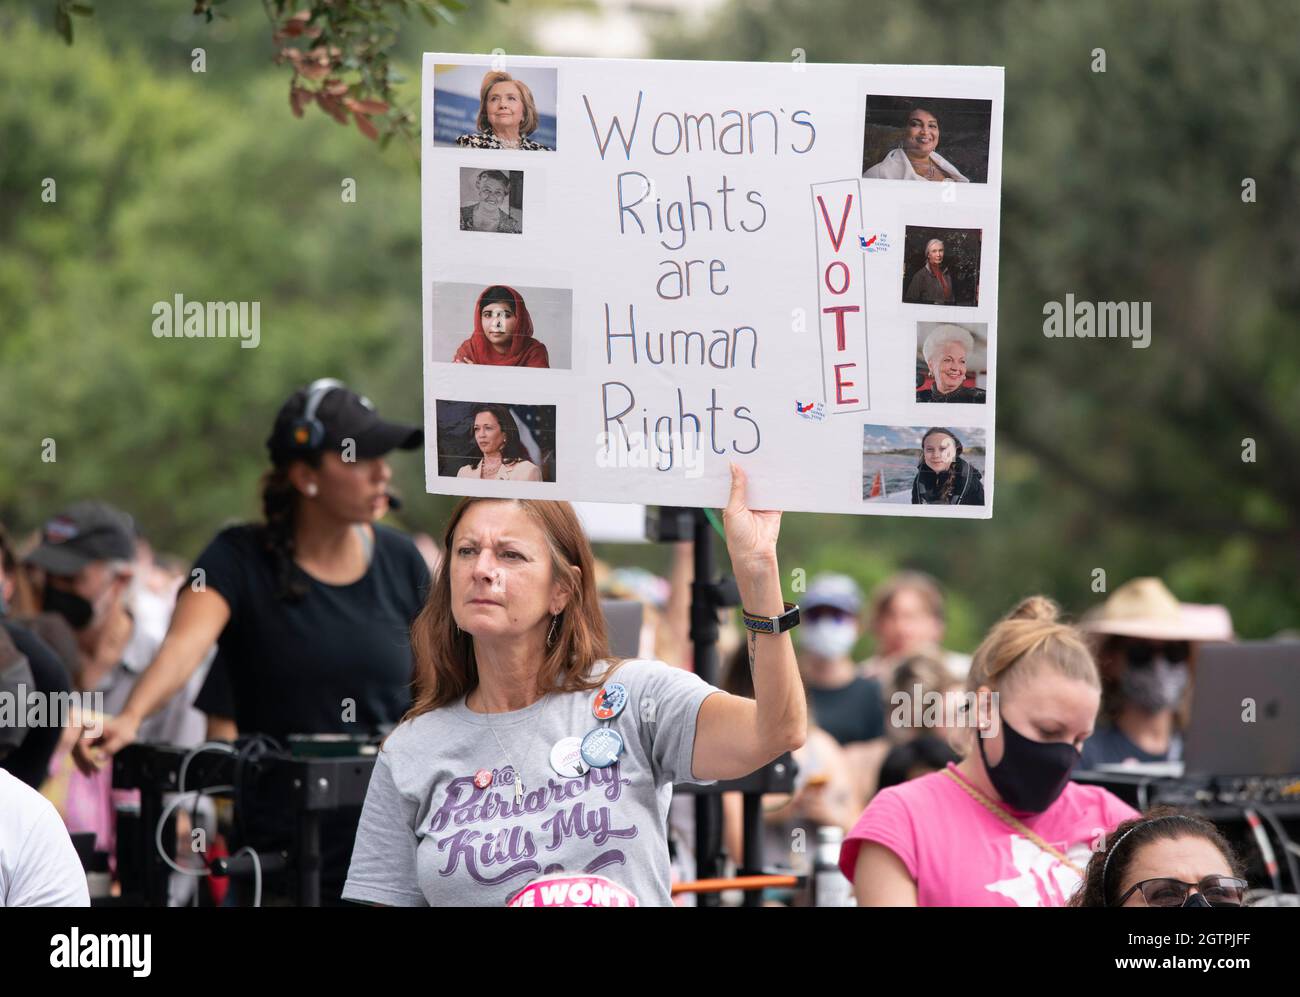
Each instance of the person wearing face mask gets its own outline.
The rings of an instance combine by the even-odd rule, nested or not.
[[[42,610],[61,616],[76,634],[79,666],[74,680],[80,690],[102,693],[104,713],[114,716],[123,710],[134,687],[161,644],[167,622],[153,614],[136,612],[131,586],[136,549],[135,525],[130,515],[100,500],[74,503],[45,523],[40,544],[26,557],[25,564],[40,571],[44,579],[41,594]],[[138,733],[141,740],[184,745],[196,744],[203,738],[204,718],[192,705],[204,678],[201,673],[170,695]]]
[[[1183,813],[1172,807],[1160,806],[1138,818],[1120,823],[1109,837],[1104,848],[1094,853],[1088,864],[1085,880],[1069,903],[1073,907],[1244,907],[1248,885],[1240,861],[1227,841],[1212,823],[1198,816]]]
[[[1158,578],[1137,578],[1117,588],[1104,603],[1083,616],[1080,627],[1093,636],[1103,684],[1103,721],[1084,747],[1081,769],[1107,765],[1180,761],[1182,757],[1182,729],[1189,707],[1196,649],[1200,641],[1232,639],[1232,624],[1225,608],[1182,605]]]
[[[134,522],[128,514],[102,501],[81,501],[70,506],[44,523],[39,545],[25,558],[27,568],[41,576],[40,600],[43,611],[59,616],[75,634],[76,662],[72,677],[75,689],[99,698],[105,718],[122,714],[131,695],[165,635],[166,620],[138,610],[131,591],[137,542]],[[70,832],[93,832],[97,851],[116,853],[116,826],[111,769],[80,771],[67,764],[66,754],[53,754],[57,801]],[[201,671],[172,693],[137,734],[142,741],[192,747],[203,739],[206,721],[193,704],[204,677]],[[91,734],[99,734],[102,723],[93,721],[84,728]]]
[[[883,736],[885,719],[881,684],[875,680],[861,676],[850,653],[861,635],[858,619],[862,606],[862,593],[855,581],[844,575],[824,573],[813,577],[803,600],[803,623],[798,636],[798,657],[810,708],[819,726],[842,745],[873,741]]]
[[[1091,733],[1100,700],[1100,683],[1094,661],[1081,633],[1058,620],[1057,606],[1042,596],[1027,598],[991,630],[973,656],[963,717],[963,760],[940,771],[878,792],[841,847],[840,869],[853,883],[859,906],[1064,906],[1079,884],[1094,841],[1121,821],[1138,816],[1136,811],[1103,788],[1069,781],[1081,747]]]
[[[549,360],[546,346],[535,338],[532,320],[522,296],[512,288],[502,285],[494,285],[485,289],[478,297],[475,308],[473,333],[456,350],[452,362],[483,365],[549,368]]]

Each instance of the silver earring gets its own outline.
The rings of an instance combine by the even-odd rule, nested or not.
[[[312,483],[307,485],[306,491],[307,497],[315,497],[317,493],[317,488],[316,484]]]
[[[547,646],[548,648],[554,645],[556,637],[556,632],[559,616],[555,614],[552,619],[552,624],[547,639]]]

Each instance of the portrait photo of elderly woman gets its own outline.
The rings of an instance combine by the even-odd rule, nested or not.
[[[919,357],[917,376],[916,401],[920,403],[944,403],[948,402],[982,404],[986,402],[986,391],[976,383],[976,370],[982,376],[986,367],[987,324],[961,325],[947,323],[918,323]],[[978,369],[975,365],[977,352],[979,356]]]
[[[924,265],[913,273],[905,293],[905,300],[912,303],[950,305],[955,304],[951,271],[944,265],[945,247],[944,242],[938,238],[933,238],[927,241],[924,250]]]
[[[550,367],[546,346],[535,339],[532,319],[521,294],[514,289],[504,285],[493,285],[483,290],[475,304],[472,335],[463,341],[455,352],[452,362],[495,366]]]
[[[986,181],[991,110],[991,100],[899,97],[868,95],[864,132],[862,176],[866,179],[969,183]],[[942,143],[945,154],[938,152]]]
[[[555,151],[549,147],[527,138],[539,128],[539,114],[532,90],[527,84],[504,71],[494,70],[483,75],[480,91],[480,104],[476,120],[477,131],[459,136],[456,140],[457,146],[481,149],[506,149],[528,151]]]
[[[982,232],[978,229],[955,229],[907,225],[905,236],[902,299],[905,303],[950,306],[978,306],[980,255]]]
[[[462,231],[516,234],[522,234],[522,197],[523,175],[521,171],[508,172],[492,169],[482,170],[462,167],[461,172],[461,202],[459,226]]]
[[[983,505],[985,501],[980,470],[963,457],[964,445],[953,430],[933,426],[921,438],[921,456],[912,485],[912,504]]]

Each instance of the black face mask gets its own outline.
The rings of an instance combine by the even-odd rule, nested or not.
[[[1187,898],[1181,906],[1184,907],[1210,907],[1212,906],[1199,891],[1194,893],[1190,893]]]
[[[43,607],[45,611],[56,613],[63,616],[74,630],[83,630],[91,621],[94,614],[92,603],[79,595],[51,587],[47,582],[43,591]]]
[[[1060,742],[1036,742],[1022,736],[1003,719],[1003,758],[997,766],[990,766],[984,748],[984,738],[977,735],[981,756],[992,783],[1003,800],[1013,809],[1033,813],[1045,811],[1061,794],[1080,755],[1071,744]]]

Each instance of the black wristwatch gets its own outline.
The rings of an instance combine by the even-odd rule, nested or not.
[[[800,621],[800,610],[796,604],[785,602],[784,611],[781,615],[772,617],[761,616],[752,614],[742,609],[744,626],[748,630],[758,633],[775,635],[788,631],[797,625]]]

